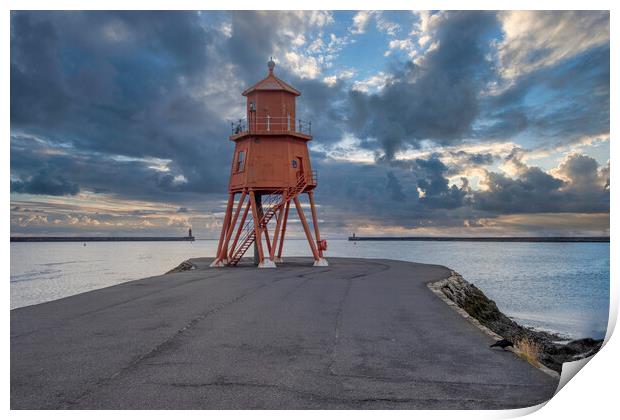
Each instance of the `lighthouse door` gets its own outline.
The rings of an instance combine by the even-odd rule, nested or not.
[[[304,173],[303,162],[303,161],[302,157],[298,156],[296,156],[296,165],[297,169],[296,173],[296,177],[298,177],[302,174]]]

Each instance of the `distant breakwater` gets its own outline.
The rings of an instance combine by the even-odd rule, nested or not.
[[[610,237],[386,237],[379,237],[349,236],[348,241],[445,241],[468,242],[530,242],[569,243],[610,243]]]
[[[193,241],[195,240],[194,236],[176,237],[54,237],[49,236],[45,237],[11,237],[10,242],[103,242],[126,241],[130,242],[145,241]]]

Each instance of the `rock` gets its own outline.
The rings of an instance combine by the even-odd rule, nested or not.
[[[176,267],[166,273],[166,274],[182,272],[196,269],[196,266],[190,261],[192,260],[188,260],[184,261]]]
[[[525,327],[520,325],[501,312],[494,301],[490,299],[478,288],[465,280],[457,273],[453,272],[451,276],[439,284],[439,290],[450,300],[490,330],[504,338],[517,343],[525,338],[535,342],[541,350],[540,362],[551,369],[561,373],[562,363],[588,357],[596,353],[601,347],[603,340],[597,340],[590,338],[575,340],[565,344],[556,343],[563,338],[554,334]]]

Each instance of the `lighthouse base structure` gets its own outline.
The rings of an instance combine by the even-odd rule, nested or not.
[[[236,266],[249,248],[255,246],[257,253],[257,267],[262,268],[275,268],[277,262],[283,262],[282,254],[289,214],[293,203],[302,226],[314,260],[314,266],[321,267],[329,266],[323,254],[326,247],[326,242],[321,240],[318,225],[317,214],[312,190],[307,190],[308,184],[301,173],[295,186],[274,191],[255,190],[246,188],[239,192],[230,192],[215,259],[211,265],[213,267]],[[311,210],[313,230],[311,230],[300,201],[300,195],[307,194]],[[241,194],[236,202],[236,194]],[[269,226],[273,226],[272,232]]]

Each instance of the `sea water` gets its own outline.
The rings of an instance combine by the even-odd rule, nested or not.
[[[352,242],[345,240],[330,240],[327,256],[371,258],[386,258],[444,265],[458,272],[496,302],[500,309],[519,323],[536,328],[560,333],[571,338],[592,337],[603,338],[607,327],[609,306],[610,256],[608,243],[539,243],[423,242]],[[162,274],[190,257],[213,257],[217,246],[217,240],[198,240],[194,242],[101,242],[11,243],[11,309],[32,305],[129,281]],[[285,255],[310,255],[307,243],[303,240],[286,240]]]

